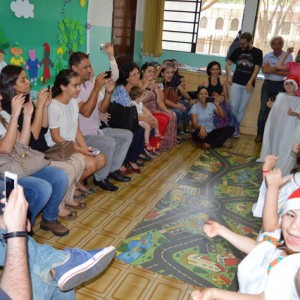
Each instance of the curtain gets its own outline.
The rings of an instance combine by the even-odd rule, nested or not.
[[[162,36],[163,28],[164,6],[164,0],[145,0],[144,20],[143,37],[143,45],[142,50],[144,55],[150,56],[151,55],[156,56],[160,56],[162,53]]]

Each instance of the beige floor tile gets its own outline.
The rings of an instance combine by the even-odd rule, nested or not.
[[[107,296],[108,299],[122,300],[128,299],[132,300],[137,299],[145,299],[145,297],[155,280],[157,275],[151,272],[142,269],[130,267],[126,272],[113,288]]]
[[[152,286],[146,297],[143,299],[148,300],[163,300],[167,299],[178,300],[182,300],[184,297],[188,289],[189,285],[180,281],[167,278],[163,277],[159,277]]]
[[[147,205],[143,205],[138,203],[130,202],[132,203],[125,204],[123,207],[122,211],[120,211],[120,214],[126,216],[130,217],[131,218],[135,218],[143,216],[148,208]]]
[[[110,216],[110,213],[106,211],[100,210],[96,210],[98,209],[92,210],[92,209],[84,213],[82,217],[79,222],[79,223],[85,226],[91,227],[94,228],[98,228],[100,225],[101,224],[105,223]]]
[[[119,236],[124,236],[129,233],[132,229],[134,225],[133,219],[123,216],[115,216],[110,219],[109,223],[102,227],[102,231],[106,232],[107,234],[111,234]]]

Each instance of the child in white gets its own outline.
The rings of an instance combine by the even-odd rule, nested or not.
[[[151,147],[149,143],[150,133],[151,129],[154,128],[155,132],[155,137],[162,139],[164,138],[160,133],[159,131],[158,122],[157,120],[146,107],[144,107],[143,103],[144,95],[144,91],[141,87],[137,86],[135,86],[131,88],[130,92],[130,96],[132,100],[130,105],[135,105],[137,109],[139,121],[140,126],[144,128],[145,129],[144,134],[145,145],[145,149],[149,151],[156,150]]]
[[[299,299],[296,284],[297,273],[300,265],[300,189],[298,189],[290,195],[283,208],[282,221],[275,231],[265,236],[263,241],[259,242],[252,239],[235,233],[218,223],[210,220],[204,227],[204,231],[208,237],[212,238],[219,235],[228,241],[240,250],[248,254],[238,266],[238,270],[239,292],[234,292],[210,288],[200,291],[199,290],[192,292],[192,300],[228,299],[235,300],[257,299],[274,300],[286,300]],[[282,234],[283,240],[279,240]]]
[[[263,218],[263,226],[265,231],[274,231],[277,225],[281,213],[289,195],[297,189],[300,185],[300,144],[294,144],[292,151],[295,158],[296,163],[293,169],[289,171],[292,173],[284,177],[282,177],[279,169],[273,169],[277,163],[279,157],[272,155],[268,155],[265,157],[265,161],[262,168],[262,172],[264,179],[260,188],[258,200],[253,206],[252,210],[253,212],[253,216]],[[269,197],[271,200],[266,203]],[[261,235],[259,235],[258,240],[260,239]],[[268,190],[268,186],[272,188]],[[273,201],[273,199],[277,199],[277,201]]]

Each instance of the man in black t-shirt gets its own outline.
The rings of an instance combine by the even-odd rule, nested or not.
[[[241,123],[243,119],[244,113],[249,100],[254,89],[255,84],[255,80],[258,73],[262,64],[263,54],[261,50],[253,46],[253,38],[251,33],[245,31],[240,37],[239,41],[240,47],[234,50],[227,61],[226,68],[227,82],[231,84],[230,93],[230,102],[232,111],[237,118],[237,120]],[[231,66],[234,62],[236,68],[231,79]],[[236,131],[233,136],[238,137],[239,135],[239,131]]]

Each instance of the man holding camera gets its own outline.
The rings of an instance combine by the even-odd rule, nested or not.
[[[82,52],[76,52],[71,55],[69,61],[70,68],[78,73],[81,79],[81,90],[78,97],[79,111],[79,125],[81,130],[88,145],[99,150],[106,156],[107,160],[106,166],[94,174],[94,184],[107,191],[115,191],[119,189],[107,179],[109,178],[122,182],[130,181],[131,178],[121,174],[119,170],[127,154],[133,136],[131,131],[124,129],[119,129],[107,127],[100,129],[101,124],[101,120],[106,118],[110,103],[111,95],[115,85],[115,81],[119,76],[119,72],[117,64],[114,57],[114,51],[112,43],[106,43],[103,49],[107,52],[110,61],[111,73],[107,72],[103,72],[96,77],[94,82],[92,81],[93,69],[88,55]],[[111,74],[113,78],[108,78]]]

